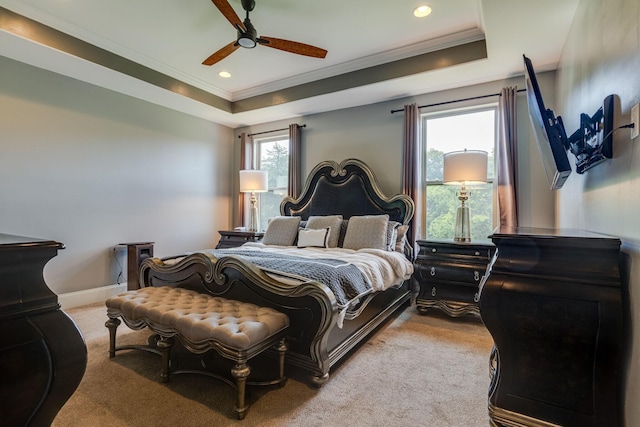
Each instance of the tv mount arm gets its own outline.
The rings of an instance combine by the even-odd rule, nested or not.
[[[565,139],[565,148],[570,151],[576,158],[576,172],[580,174],[607,159],[612,158],[613,102],[613,95],[609,95],[605,99],[602,106],[595,112],[593,116],[583,113],[580,116],[580,127],[569,137]]]

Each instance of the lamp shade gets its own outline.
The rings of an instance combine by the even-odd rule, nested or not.
[[[465,150],[463,151],[457,151],[444,154],[443,159],[443,182],[452,184],[467,183],[481,183],[487,181],[487,161],[488,155],[486,151],[472,150]]]
[[[267,171],[257,170],[239,170],[240,186],[240,192],[264,192],[268,191],[268,176]]]

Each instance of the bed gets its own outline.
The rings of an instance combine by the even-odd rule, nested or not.
[[[287,363],[306,370],[313,386],[319,387],[328,380],[331,368],[347,356],[349,352],[410,300],[409,278],[412,271],[412,246],[400,235],[405,234],[414,211],[413,201],[406,195],[384,196],[371,169],[359,159],[348,159],[339,163],[332,161],[320,162],[309,174],[299,199],[285,198],[280,206],[281,216],[271,220],[265,234],[264,243],[246,244],[239,248],[219,250],[199,250],[173,257],[145,259],[140,268],[140,286],[177,286],[273,308],[288,315],[290,320],[289,347]],[[400,253],[383,255],[404,260],[404,277],[396,283],[358,293],[357,289],[346,297],[325,282],[304,276],[296,266],[291,271],[269,268],[238,252],[245,250],[258,251],[268,246],[278,253],[299,247],[302,240],[313,243],[322,227],[308,229],[311,222],[322,225],[337,214],[342,216],[339,243],[347,248],[334,248],[339,252],[384,252],[378,248],[357,250],[359,236],[356,225],[369,227],[369,219],[376,221],[381,217],[387,217],[387,251]],[[279,223],[298,221],[295,245],[273,245],[273,239],[279,239],[279,234],[269,232]],[[335,239],[336,227],[329,227],[323,239]],[[317,251],[312,245],[307,250]]]

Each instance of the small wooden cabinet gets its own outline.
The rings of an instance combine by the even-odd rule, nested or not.
[[[437,240],[418,240],[419,252],[414,265],[414,277],[419,287],[416,299],[416,307],[420,313],[424,313],[430,308],[434,307],[442,310],[452,317],[457,317],[470,313],[479,314],[479,286],[482,278],[485,274],[486,268],[495,251],[494,245],[489,242],[460,243],[451,241]]]
[[[221,237],[215,249],[221,249],[238,247],[245,243],[250,242],[256,242],[262,239],[265,232],[234,231],[236,230],[220,230],[219,233]]]

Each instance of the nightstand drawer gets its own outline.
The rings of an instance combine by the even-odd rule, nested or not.
[[[431,300],[442,300],[459,302],[473,304],[477,304],[479,301],[479,288],[476,286],[471,289],[466,286],[460,286],[455,284],[439,283],[435,283],[431,286],[422,286],[417,298],[417,302],[422,300],[426,301]]]
[[[486,266],[478,265],[474,268],[473,266],[442,262],[435,262],[435,260],[417,260],[415,264],[416,270],[419,280],[427,282],[432,281],[438,281],[459,282],[467,284],[478,284],[485,272]]]
[[[489,248],[476,245],[458,246],[454,247],[444,244],[431,244],[427,243],[423,244],[421,242],[418,258],[422,257],[435,258],[445,258],[449,259],[454,258],[480,258],[489,260],[491,255],[491,249]]]

